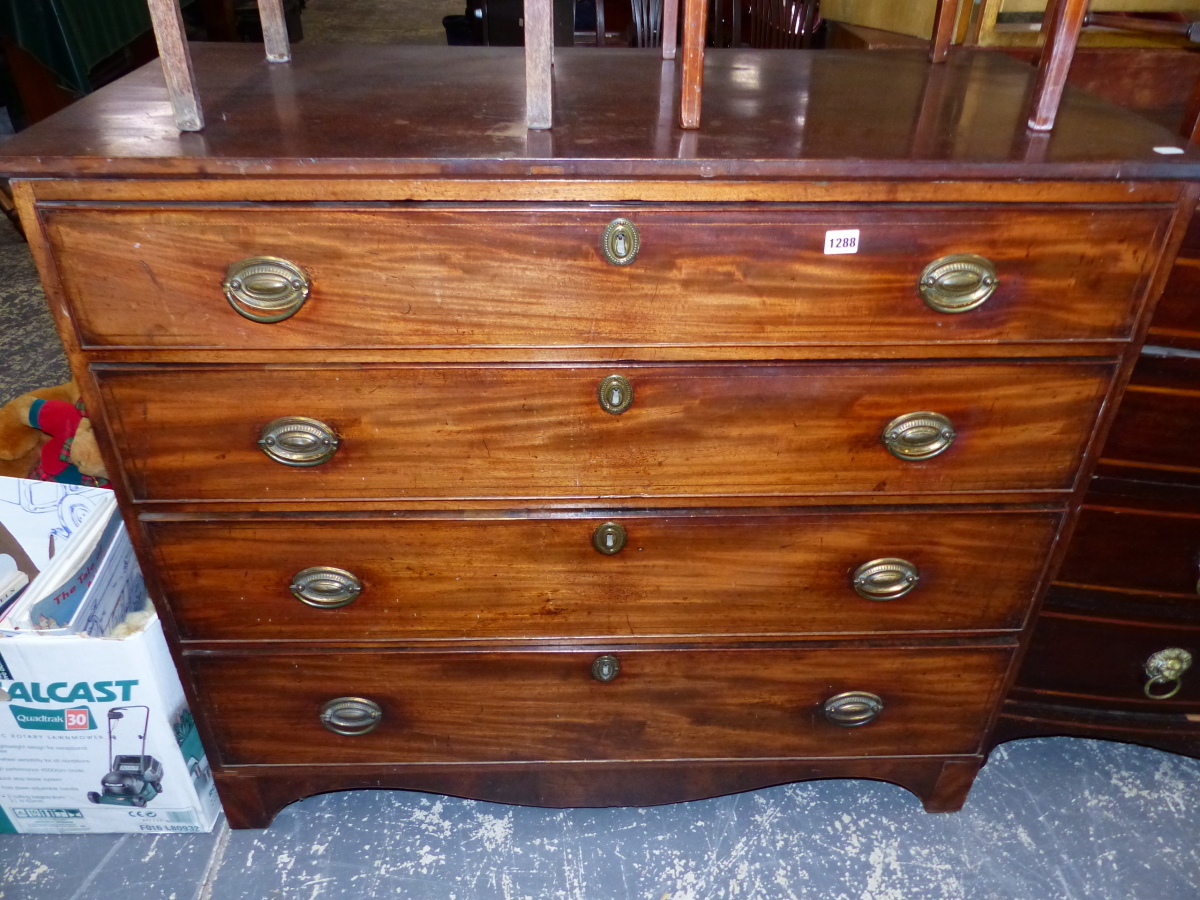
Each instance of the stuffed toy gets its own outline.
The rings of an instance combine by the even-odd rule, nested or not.
[[[14,399],[0,409],[0,475],[4,475],[94,486],[108,486],[108,479],[90,422],[86,417],[74,382],[62,385],[35,390]]]

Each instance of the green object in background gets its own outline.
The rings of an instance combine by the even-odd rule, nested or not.
[[[14,826],[2,807],[0,807],[0,834],[13,834],[17,833]]]
[[[64,86],[82,95],[93,90],[88,76],[93,67],[152,28],[146,0],[0,0],[0,34],[28,52],[57,76]],[[194,0],[184,0],[184,6]]]

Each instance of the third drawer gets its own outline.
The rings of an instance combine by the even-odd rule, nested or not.
[[[1061,518],[1053,512],[953,511],[917,508],[901,512],[804,512],[776,515],[640,515],[530,519],[387,519],[367,518],[198,521],[152,517],[145,522],[174,615],[184,640],[272,640],[492,638],[560,638],[713,635],[778,635],[1020,629]],[[616,525],[625,545],[610,555],[597,551]]]

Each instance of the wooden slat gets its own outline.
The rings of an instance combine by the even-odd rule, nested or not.
[[[935,63],[941,63],[945,61],[954,35],[955,26],[960,6],[960,0],[938,0],[931,43],[930,60]]]
[[[1200,78],[1193,85],[1186,108],[1180,131],[1182,135],[1194,143],[1200,143]]]
[[[267,60],[271,62],[288,62],[290,58],[290,45],[283,7],[283,0],[258,0],[258,6],[264,39]]]
[[[149,8],[170,101],[176,125],[182,131],[199,131],[205,126],[190,55],[186,42],[181,12],[176,0],[148,0]]]
[[[1088,6],[1088,0],[1058,0],[1055,9],[1046,15],[1053,16],[1053,27],[1046,37],[1041,56],[1038,79],[1034,90],[1032,111],[1028,124],[1035,132],[1052,130]]]
[[[532,129],[549,129],[552,124],[553,0],[526,0],[524,9],[525,31],[526,97],[526,125]],[[598,40],[602,39],[598,28]]]
[[[672,60],[676,58],[678,38],[678,24],[679,0],[663,0],[662,50],[663,59]]]
[[[680,116],[682,129],[694,129],[699,127],[704,61],[704,48],[708,7],[708,0],[685,0]]]

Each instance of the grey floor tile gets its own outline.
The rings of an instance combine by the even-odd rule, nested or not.
[[[913,796],[895,786],[858,780],[800,784],[700,802],[645,809],[542,811],[401,792],[351,792],[311,798],[285,809],[269,831],[232,833],[212,887],[211,900],[420,898],[424,900],[601,900],[808,900],[1196,900],[1200,895],[1200,762],[1143,748],[1064,739],[1017,742],[1000,748],[982,774],[963,813],[927,816]]]
[[[0,835],[0,900],[113,900],[120,897],[141,900],[198,900],[216,848],[225,828],[223,818],[211,834],[43,835]]]

